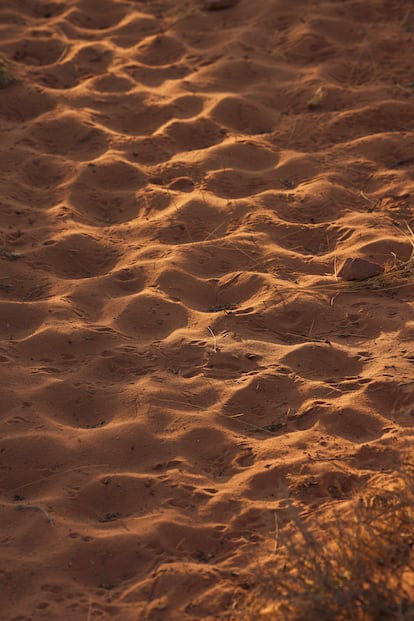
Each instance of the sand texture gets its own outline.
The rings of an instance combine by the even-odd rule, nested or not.
[[[412,243],[414,180],[414,15],[411,0],[271,0],[203,3],[197,0],[0,0],[0,50],[11,66],[0,66],[0,367],[1,371],[0,498],[1,532],[0,599],[2,621],[193,621],[225,618],[261,563],[273,554],[276,510],[282,528],[287,495],[302,507],[303,516],[319,511],[326,520],[374,481],[381,486],[410,454],[414,422],[414,337]]]

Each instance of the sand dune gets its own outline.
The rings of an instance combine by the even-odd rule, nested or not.
[[[399,279],[347,282],[335,277],[346,258],[362,258],[388,269],[409,260],[413,249],[408,227],[413,227],[414,13],[409,0],[240,1],[220,10],[199,0],[75,0],[0,2],[1,53],[9,60],[14,81],[0,76],[1,177],[0,318],[1,409],[0,472],[2,552],[0,569],[2,618],[8,621],[189,620],[225,618],[263,560],[273,553],[275,509],[283,517],[286,489],[307,514],[319,508],[328,522],[334,511],[362,493],[373,477],[386,485],[387,477],[410,452],[414,422],[413,279],[408,268]]]

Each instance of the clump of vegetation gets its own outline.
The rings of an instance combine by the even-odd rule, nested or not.
[[[10,65],[6,58],[0,54],[0,88],[3,88],[15,81],[16,78],[12,72]]]
[[[279,542],[279,548],[274,567],[265,569],[247,598],[243,602],[233,619],[245,621],[414,621],[414,487],[405,476],[400,476],[388,490],[373,490],[356,502],[349,519],[338,519],[323,532],[302,519],[297,509],[291,506],[289,513],[295,531],[291,537]]]
[[[349,284],[350,289],[392,289],[414,283],[414,249],[412,254],[408,260],[404,261],[394,258],[393,264],[387,267],[383,274],[378,275],[361,282],[353,282]]]

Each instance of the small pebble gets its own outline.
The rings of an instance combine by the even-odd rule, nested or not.
[[[343,264],[337,275],[344,280],[349,281],[355,280],[360,281],[376,276],[384,272],[384,268],[379,264],[360,258],[347,258]]]

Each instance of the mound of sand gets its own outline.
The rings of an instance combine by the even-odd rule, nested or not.
[[[0,0],[1,52],[11,65],[0,64],[1,187],[0,312],[1,415],[0,462],[2,557],[0,570],[2,619],[9,621],[176,620],[218,619],[230,611],[236,596],[248,587],[259,562],[273,553],[274,511],[283,510],[287,490],[307,513],[323,508],[326,521],[338,505],[354,499],[375,475],[385,481],[408,451],[413,438],[414,408],[413,293],[409,274],[394,287],[353,286],[334,277],[346,259],[362,259],[386,269],[410,258],[412,247],[407,225],[413,227],[414,15],[410,1],[348,0],[275,0],[224,2],[227,8],[192,0],[55,0]]]

